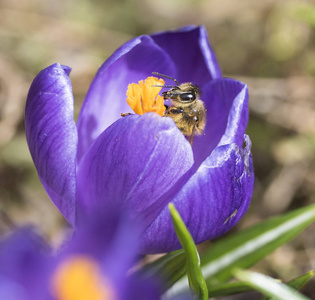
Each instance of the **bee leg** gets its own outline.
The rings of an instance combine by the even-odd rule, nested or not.
[[[170,108],[167,110],[168,114],[182,114],[183,113],[183,109],[179,108]]]
[[[132,115],[132,113],[121,113],[121,117],[126,117],[124,116]]]
[[[195,134],[196,128],[198,124],[198,118],[196,115],[194,118],[195,122],[193,126],[191,135],[190,136],[189,141],[191,145],[192,146],[193,146],[193,142]]]
[[[164,115],[165,116],[167,117],[171,115],[176,115],[184,113],[183,112],[183,110],[182,109],[172,108],[173,107],[169,107],[165,110]]]

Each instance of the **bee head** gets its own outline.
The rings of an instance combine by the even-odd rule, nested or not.
[[[173,80],[176,84],[176,86],[168,85],[153,85],[157,87],[169,88],[171,89],[167,91],[162,93],[162,97],[163,96],[165,100],[169,99],[183,105],[189,105],[197,99],[200,95],[200,91],[198,86],[193,84],[189,82],[181,84],[174,78],[166,75],[161,74],[157,72],[152,72],[152,74],[167,78]]]
[[[165,100],[166,99],[170,99],[174,101],[179,102],[183,104],[189,104],[193,102],[198,98],[200,93],[199,88],[199,87],[190,83],[184,83],[179,86],[175,86],[173,87],[168,91],[161,93]]]

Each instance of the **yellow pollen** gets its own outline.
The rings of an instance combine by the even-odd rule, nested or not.
[[[96,263],[93,258],[81,255],[78,255],[67,259],[60,264],[57,268],[52,279],[52,285],[53,293],[57,300],[113,300],[115,299],[113,291],[108,281],[101,273],[100,267]]]
[[[133,83],[128,85],[128,89],[126,94],[127,96],[127,102],[132,109],[137,114],[141,115],[147,112],[154,112],[163,117],[165,109],[164,103],[164,99],[162,96],[158,95],[161,89],[161,87],[153,87],[153,85],[161,85],[161,86],[165,83],[163,79],[159,79],[155,77],[148,77],[145,81],[141,80],[138,84]]]

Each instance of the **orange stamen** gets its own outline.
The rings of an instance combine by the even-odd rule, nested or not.
[[[147,112],[154,112],[163,117],[165,109],[164,103],[164,99],[162,96],[158,95],[162,87],[153,87],[153,85],[164,85],[164,79],[159,79],[155,77],[148,77],[145,81],[141,80],[138,84],[133,83],[128,85],[127,96],[127,102],[132,109],[137,114],[141,115]]]
[[[68,258],[59,265],[56,270],[52,279],[52,287],[53,293],[57,300],[111,300],[115,299],[113,291],[108,281],[104,276],[102,276],[100,268],[93,258],[81,255],[78,255],[73,257]]]

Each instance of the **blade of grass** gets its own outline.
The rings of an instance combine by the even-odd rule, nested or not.
[[[310,300],[310,299],[296,291],[296,290],[272,278],[262,274],[254,272],[241,270],[236,270],[233,272],[235,277],[244,282],[245,282],[252,287],[265,295],[267,295],[277,300]]]
[[[300,290],[314,275],[314,271],[312,270],[302,275],[295,278],[287,283],[287,285],[296,290]],[[276,300],[276,298],[272,297],[266,297],[262,300]]]
[[[292,239],[304,230],[308,226],[315,221],[315,204],[302,208],[278,217],[273,218],[254,226],[240,233],[225,239],[216,243],[203,254],[201,258],[203,273],[206,278],[215,281],[223,282],[230,278],[232,269],[237,268],[246,268],[250,267],[270,253],[279,247]]]
[[[198,252],[196,246],[192,237],[185,225],[174,205],[170,202],[169,208],[171,215],[176,234],[185,252],[186,260],[187,273],[189,281],[190,287],[194,290],[199,300],[208,300],[208,291],[207,286],[200,267],[200,260]]]
[[[210,296],[211,294],[211,297],[216,297],[233,295],[236,294],[253,290],[253,288],[244,283],[239,281],[234,281],[236,282],[230,282],[208,287],[209,293]]]
[[[214,285],[227,280],[232,276],[232,270],[237,267],[240,268],[248,268],[282,245],[294,238],[308,226],[315,221],[315,205],[311,205],[306,207],[298,209],[281,216],[272,218],[239,233],[221,240],[213,244],[211,248],[201,255],[201,259],[202,271],[209,286]],[[177,295],[189,289],[187,282],[187,278],[184,276],[166,292],[165,297]]]

